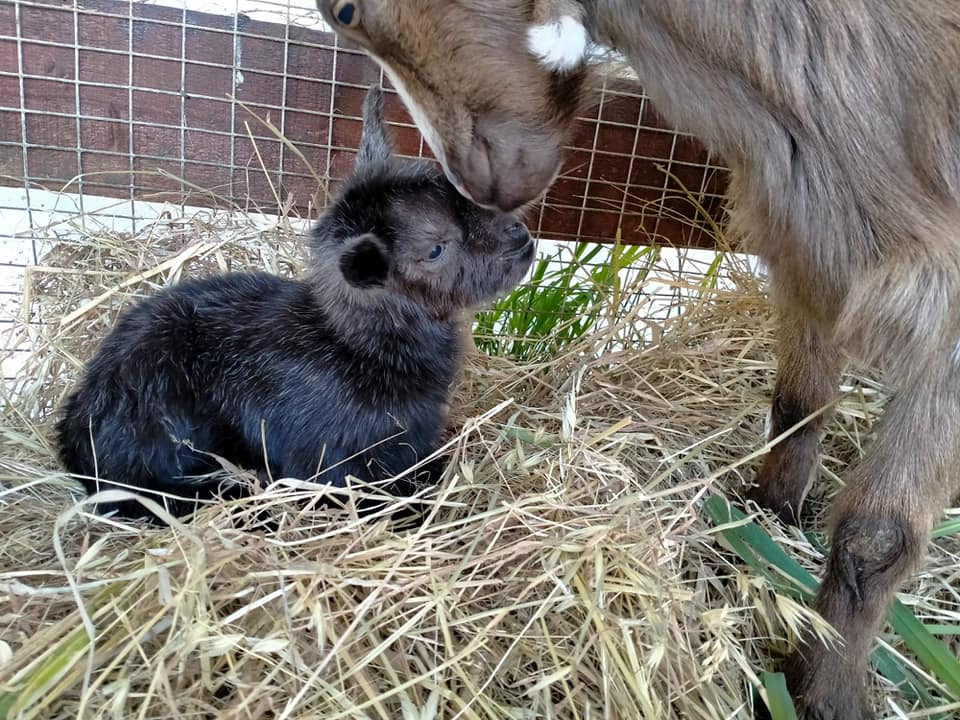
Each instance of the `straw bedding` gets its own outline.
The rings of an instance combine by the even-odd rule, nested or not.
[[[616,334],[645,320],[635,310],[543,364],[519,365],[506,359],[472,354],[456,392],[447,447],[451,466],[422,526],[398,529],[386,518],[361,522],[350,513],[316,509],[317,487],[282,481],[248,500],[208,506],[192,521],[165,530],[95,518],[81,505],[76,487],[59,471],[50,443],[51,415],[122,308],[138,294],[185,276],[251,267],[287,274],[301,266],[301,243],[291,226],[214,213],[160,221],[134,236],[88,231],[79,242],[59,244],[28,277],[29,337],[35,347],[3,410],[0,444],[0,712],[11,717],[194,718],[490,718],[749,718],[758,674],[787,649],[799,624],[817,620],[740,563],[702,512],[703,499],[718,493],[735,497],[756,467],[773,371],[772,318],[755,278],[734,272],[733,289],[702,292],[658,331],[659,344],[617,350]],[[847,462],[856,458],[884,396],[869,378],[851,376],[826,440],[822,492],[832,493]],[[904,596],[925,617],[954,622],[955,543],[932,546],[930,563]],[[757,517],[778,543],[816,575],[822,558],[803,535]],[[256,526],[265,511],[278,525],[272,533]]]

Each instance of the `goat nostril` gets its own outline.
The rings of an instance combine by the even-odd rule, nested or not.
[[[505,233],[506,240],[512,250],[517,250],[524,247],[530,240],[530,235],[526,226],[521,222],[515,222],[506,228]]]
[[[507,228],[507,235],[512,239],[518,241],[526,241],[529,236],[529,232],[524,224],[520,222],[515,222]]]

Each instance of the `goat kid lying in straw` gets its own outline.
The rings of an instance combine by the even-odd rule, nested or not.
[[[245,493],[245,487],[223,483],[220,460],[258,471],[267,480],[293,477],[343,487],[348,475],[401,496],[412,495],[421,484],[438,482],[444,463],[438,459],[407,472],[436,451],[446,419],[446,407],[460,363],[465,314],[519,283],[532,261],[535,243],[516,215],[480,208],[455,191],[434,163],[395,159],[383,120],[381,91],[376,87],[367,94],[360,150],[354,173],[312,231],[310,268],[302,279],[286,279],[263,273],[233,273],[179,283],[138,303],[123,315],[89,364],[84,379],[70,397],[57,429],[60,454],[67,470],[78,475],[89,492],[125,487],[166,502],[174,515],[189,511],[196,500]],[[151,515],[138,500],[105,503],[98,510],[129,516]]]

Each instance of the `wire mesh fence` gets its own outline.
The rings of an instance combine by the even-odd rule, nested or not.
[[[59,241],[82,242],[98,229],[135,233],[164,213],[187,215],[204,206],[308,220],[324,207],[328,195],[351,169],[361,129],[360,106],[370,83],[390,84],[376,65],[358,49],[345,46],[322,22],[309,0],[269,0],[128,2],[124,0],[5,0],[0,5],[0,294],[0,323],[30,312],[23,304],[24,267],[42,265],[44,256]],[[567,262],[577,250],[566,241],[609,244],[617,237],[629,245],[714,248],[726,176],[722,164],[693,139],[666,126],[634,78],[608,73],[600,76],[599,104],[577,119],[562,174],[527,218],[546,255]],[[430,152],[395,94],[389,91],[386,111],[399,155],[430,157]],[[713,269],[714,253],[687,251],[657,254],[659,266],[691,282]],[[657,284],[653,271],[644,292],[668,302],[679,292],[674,281]],[[610,261],[607,249],[589,252],[580,280]],[[555,311],[569,313],[571,306],[560,303]]]

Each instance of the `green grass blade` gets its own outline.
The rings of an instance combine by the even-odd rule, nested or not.
[[[960,625],[951,625],[931,623],[925,623],[924,625],[930,633],[936,636],[939,635],[950,635],[948,636],[960,635]]]
[[[771,720],[797,720],[797,715],[793,703],[786,686],[785,678],[782,673],[763,672],[761,677],[767,697],[767,703],[770,713]]]
[[[952,536],[960,534],[960,517],[956,518],[952,518],[940,524],[933,530],[932,537],[935,539]]]
[[[542,256],[536,261],[527,282],[476,316],[474,331],[478,350],[493,355],[505,355],[521,361],[548,361],[573,344],[609,323],[614,324],[644,296],[638,289],[654,268],[660,256],[660,248],[622,244],[618,240],[613,246],[583,241],[565,246],[566,250]],[[643,337],[643,329],[621,328],[618,332],[619,343]]]
[[[943,642],[934,637],[909,609],[898,600],[894,600],[890,613],[890,622],[897,633],[925,667],[947,686],[955,699],[960,699],[960,663]]]
[[[66,675],[75,669],[76,663],[89,649],[89,638],[85,627],[79,627],[61,640],[58,644],[42,655],[38,660],[16,684],[17,689],[0,697],[0,718],[4,718],[12,710],[22,711],[44,696]]]
[[[16,693],[9,692],[7,693],[0,694],[0,720],[6,720],[18,697]]]
[[[790,580],[790,584],[774,580],[773,585],[779,590],[801,599],[811,601],[818,586],[817,581],[781,548],[757,525],[747,519],[747,515],[731,505],[723,497],[713,496],[704,501],[705,511],[728,543],[749,567],[756,569],[765,563],[774,567],[779,575]],[[893,629],[926,669],[936,676],[956,699],[960,698],[960,664],[946,645],[935,637],[906,606],[896,600],[891,605],[888,618]],[[877,647],[870,658],[879,672],[897,685],[906,696],[919,701],[927,708],[942,704],[915,674],[898,662],[896,656],[884,647]],[[814,536],[815,544],[823,548],[822,537]],[[764,567],[760,572],[765,578],[771,578],[769,571]]]
[[[780,582],[774,583],[793,597],[808,600],[813,599],[818,583],[816,579],[776,544],[761,528],[751,521],[747,521],[747,515],[727,502],[723,497],[712,496],[705,501],[705,508],[712,521],[719,526],[731,525],[731,531],[724,531],[725,538],[730,542],[732,534],[736,534],[739,540],[753,549],[784,576],[793,581],[793,586],[786,586]],[[744,561],[753,566],[750,560],[744,557]]]
[[[942,704],[942,700],[932,694],[928,689],[925,681],[910,669],[902,665],[900,660],[896,654],[884,647],[877,647],[871,656],[871,661],[878,673],[896,686],[907,702],[929,708],[935,707]],[[948,720],[949,714],[940,713],[930,715],[929,720]]]
[[[704,275],[702,282],[702,286],[709,289],[716,289],[721,268],[726,253],[719,252],[708,267]]]

